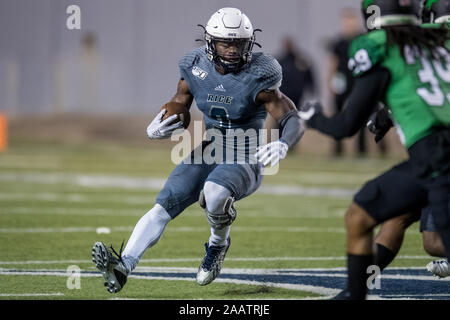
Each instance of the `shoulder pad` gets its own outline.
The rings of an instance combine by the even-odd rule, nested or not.
[[[203,46],[188,52],[179,60],[179,68],[181,69],[185,69],[190,67],[196,63],[201,56],[205,51],[205,46]]]
[[[261,84],[262,89],[273,89],[277,88],[281,85],[282,75],[282,69],[280,65],[277,60],[273,57],[267,54],[261,53],[254,53],[249,67],[248,72],[255,76]]]
[[[386,34],[384,30],[376,30],[364,35],[358,37],[352,41],[349,50],[349,58],[348,67],[355,77],[361,76],[378,64],[382,62],[385,57],[386,51]]]

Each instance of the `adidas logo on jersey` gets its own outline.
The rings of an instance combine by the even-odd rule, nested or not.
[[[221,84],[214,89],[216,91],[226,92],[226,91],[222,84]]]

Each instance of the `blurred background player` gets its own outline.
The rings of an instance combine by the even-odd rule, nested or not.
[[[340,33],[336,36],[334,41],[328,45],[329,54],[328,88],[334,103],[335,114],[341,112],[344,106],[345,101],[351,91],[353,84],[353,77],[348,67],[348,53],[349,47],[353,39],[362,33],[360,25],[360,15],[358,11],[352,8],[344,8],[340,14]],[[357,151],[360,156],[366,154],[365,131],[365,126],[358,132],[357,147]],[[335,156],[342,156],[343,148],[342,141],[336,138],[334,152]]]
[[[450,79],[443,70],[449,70],[450,55],[445,47],[448,36],[444,28],[426,29],[419,26],[419,3],[408,1],[366,0],[362,4],[364,15],[370,29],[382,29],[373,31],[354,40],[351,44],[349,65],[356,79],[346,107],[341,113],[331,118],[327,118],[322,114],[320,104],[316,103],[305,104],[301,114],[308,126],[335,137],[344,137],[353,135],[367,120],[375,108],[378,101],[383,101],[388,106],[409,154],[410,162],[414,175],[426,191],[434,222],[445,247],[446,257],[450,257],[450,162],[450,98],[443,94],[450,90]],[[368,267],[374,263],[372,240],[373,229],[380,222],[354,203],[346,213],[347,244],[348,294],[338,298],[351,299],[364,299],[367,293]],[[371,5],[378,6],[382,13],[372,20],[368,10]],[[426,84],[431,85],[432,92],[428,90]]]
[[[283,76],[283,80],[280,89],[288,98],[292,100],[298,109],[306,97],[310,97],[315,95],[317,91],[317,87],[314,74],[314,69],[312,64],[306,56],[300,50],[297,46],[294,39],[292,37],[286,36],[282,42],[282,48],[283,54],[278,59],[279,62],[282,68]]]
[[[261,184],[263,166],[275,165],[286,156],[287,151],[299,141],[303,133],[295,104],[279,90],[282,78],[281,68],[275,58],[265,54],[252,52],[255,41],[254,29],[248,17],[236,8],[222,8],[213,14],[206,25],[204,37],[207,44],[185,54],[179,63],[180,78],[175,96],[171,100],[189,109],[194,99],[203,114],[206,129],[214,129],[224,137],[204,141],[174,169],[157,197],[155,206],[139,220],[123,252],[116,253],[111,247],[112,252],[101,242],[95,243],[92,252],[94,263],[103,274],[108,291],[112,293],[120,291],[126,282],[127,277],[135,268],[144,253],[158,242],[168,222],[175,218],[189,206],[197,201],[204,210],[211,229],[211,236],[205,246],[206,252],[197,274],[197,283],[202,286],[211,283],[218,275],[230,243],[230,226],[236,217],[235,202],[255,192]],[[173,123],[177,114],[162,120],[166,110],[162,110],[147,128],[147,134],[150,139],[162,139],[170,137],[174,131],[183,125],[180,121]],[[244,137],[259,144],[258,131],[263,128],[267,113],[277,120],[281,130],[280,139],[253,149]],[[204,149],[212,147],[223,149],[225,162],[208,164],[203,157]],[[245,163],[236,163],[243,154],[245,158]],[[235,155],[229,164],[227,154]],[[235,146],[235,137],[238,142]]]
[[[318,90],[315,78],[313,65],[305,54],[298,48],[294,39],[289,36],[285,36],[282,40],[282,53],[278,59],[280,66],[282,67],[283,79],[280,89],[291,101],[293,101],[298,110],[300,106],[305,99],[311,98],[316,94]],[[266,122],[266,127],[268,130],[275,129],[279,129],[277,121],[268,115]],[[289,153],[294,152],[294,149],[290,149]],[[296,149],[298,150],[298,145]]]

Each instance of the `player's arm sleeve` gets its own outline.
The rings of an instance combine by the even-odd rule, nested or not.
[[[327,117],[321,113],[314,115],[308,122],[308,126],[332,137],[339,139],[352,136],[358,132],[366,123],[371,113],[374,111],[378,101],[383,97],[390,80],[390,73],[386,68],[377,67],[365,73],[360,77],[356,78],[352,91],[346,102],[346,104],[342,112],[331,117]]]
[[[302,137],[304,133],[305,129],[301,123],[301,120],[296,109],[292,109],[283,116],[278,122],[281,129],[281,135],[280,140],[286,143],[290,148],[298,143],[298,142]]]

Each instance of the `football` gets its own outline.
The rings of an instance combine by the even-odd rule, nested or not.
[[[162,119],[163,120],[164,120],[170,116],[176,114],[178,114],[178,119],[175,119],[173,123],[177,123],[179,118],[183,123],[183,128],[187,129],[190,123],[190,116],[189,109],[186,108],[183,104],[175,102],[169,102],[162,106],[160,110],[160,111],[163,109],[167,110]]]

